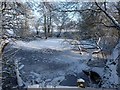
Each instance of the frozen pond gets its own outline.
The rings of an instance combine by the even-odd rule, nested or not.
[[[14,57],[13,56],[12,60],[18,61],[19,69],[21,76],[24,82],[29,85],[30,84],[36,84],[45,82],[48,85],[68,85],[75,86],[77,83],[77,78],[80,78],[80,74],[78,74],[82,72],[82,70],[89,69],[89,68],[86,64],[87,60],[85,57],[75,53],[70,50],[71,46],[67,43],[63,43],[62,44],[63,40],[57,40],[52,39],[54,40],[43,41],[39,41],[25,42],[19,41],[17,42],[13,45],[9,47],[7,47],[11,49],[11,52],[7,54],[14,53],[12,52],[16,51]],[[81,74],[82,77],[84,78],[85,76]]]
[[[69,51],[60,51],[49,49],[31,50],[26,50],[20,49],[15,55],[13,59],[18,61],[19,65],[19,70],[21,74],[22,80],[30,84],[43,83],[41,82],[45,81],[49,84],[55,84],[56,82],[60,83],[61,82],[62,85],[68,85],[65,80],[65,82],[62,82],[65,78],[65,77],[69,78],[67,82],[70,83],[70,81],[72,86],[76,85],[77,77],[78,79],[77,73],[80,73],[82,70],[87,69],[88,69],[88,66],[84,64],[85,60],[81,60],[79,55],[75,55],[73,54]],[[73,75],[75,75],[70,78],[69,74]],[[58,78],[57,80],[53,80],[56,78]],[[60,79],[61,81],[59,81]]]
[[[66,42],[63,41],[63,39],[49,39],[47,40],[39,40],[27,42],[22,41],[18,41],[10,46],[6,48],[6,52],[8,48],[9,50],[10,48],[10,52],[5,54],[9,54],[8,55],[14,52],[16,53],[11,58],[11,60],[17,61],[18,63],[20,75],[26,86],[38,84],[42,87],[42,86],[45,87],[48,85],[55,86],[63,85],[61,86],[76,86],[77,84],[77,79],[82,78],[86,81],[86,82],[88,86],[89,81],[88,77],[81,71],[90,69],[94,71],[95,71],[102,76],[103,68],[104,67],[97,67],[95,68],[88,66],[88,56],[90,56],[86,53],[80,54],[73,51],[71,46]]]

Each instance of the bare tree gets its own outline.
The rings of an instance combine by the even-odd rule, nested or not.
[[[0,2],[1,3],[2,13],[1,12],[2,18],[2,30],[3,34],[6,34],[11,31],[12,33],[13,31],[14,36],[21,36],[25,33],[22,32],[27,32],[28,30],[28,28],[25,28],[23,25],[23,23],[27,25],[24,26],[28,26],[25,20],[25,23],[24,21],[26,17],[26,19],[29,18],[28,13],[29,13],[28,8],[26,5],[21,2],[22,3],[16,2]]]
[[[115,28],[117,28],[117,30],[120,30],[120,23],[113,17],[115,16],[113,16],[109,13],[105,10],[107,9],[103,9],[97,2],[95,2],[96,6],[109,18],[112,22],[113,23]],[[117,7],[117,10],[120,10],[118,8],[120,7]]]

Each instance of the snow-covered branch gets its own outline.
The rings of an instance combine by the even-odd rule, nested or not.
[[[95,9],[90,8],[86,9],[73,9],[61,10],[57,10],[55,11],[62,12],[77,12],[82,13],[87,11],[100,12],[100,9]]]
[[[101,7],[99,5],[96,1],[95,3],[102,12],[111,20],[118,30],[120,30],[120,23],[118,23],[118,21],[111,15],[105,10]]]
[[[2,54],[5,48],[9,42],[8,40],[1,39],[0,42],[1,42],[0,45],[0,58],[2,58]]]

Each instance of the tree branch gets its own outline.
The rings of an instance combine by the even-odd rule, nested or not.
[[[105,23],[101,22],[105,27],[112,28],[116,28],[116,26],[114,25],[106,25]]]
[[[84,9],[82,10],[56,10],[59,12],[77,12],[81,13],[87,11],[88,11],[100,12],[100,9],[95,10],[93,9]]]
[[[95,3],[100,10],[111,20],[117,29],[118,30],[120,30],[120,25],[116,19],[105,10],[100,7],[96,1]]]

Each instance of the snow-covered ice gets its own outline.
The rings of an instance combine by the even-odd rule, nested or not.
[[[45,40],[37,40],[28,42],[20,41],[16,41],[15,46],[19,48],[19,47],[31,49],[41,49],[46,48],[58,50],[66,50],[71,48],[72,47],[68,44],[70,43],[64,42],[64,39],[47,39]]]

